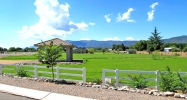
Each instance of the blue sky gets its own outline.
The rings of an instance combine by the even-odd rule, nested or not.
[[[42,39],[43,41],[58,37],[63,40],[104,40],[102,41],[111,40],[145,40],[149,37],[156,26],[161,35],[164,39],[183,35],[187,35],[187,0],[0,0],[0,47],[6,47],[4,48],[15,47],[22,47],[33,46],[34,43],[39,43]]]

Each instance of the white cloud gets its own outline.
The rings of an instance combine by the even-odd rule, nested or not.
[[[131,37],[127,37],[126,40],[133,40],[135,39]]]
[[[50,36],[54,37],[65,36],[77,30],[85,30],[89,27],[88,26],[87,24],[83,22],[79,23],[74,23],[69,17],[69,8],[70,8],[69,4],[58,4],[60,3],[56,0],[36,0],[34,4],[36,7],[36,13],[39,17],[39,21],[34,25],[28,26],[24,26],[21,28],[23,29],[16,32],[20,34],[19,35],[21,39],[34,38],[39,38],[50,37]]]
[[[155,7],[157,4],[158,6],[158,2],[154,3],[149,7],[153,9],[149,12],[148,13],[148,19],[146,20],[151,21],[152,21],[154,17]]]
[[[111,41],[109,40],[114,41],[121,41],[118,37],[114,36],[116,37],[111,38],[113,37],[108,38],[104,38],[103,41]]]
[[[94,24],[96,23],[90,22],[88,23],[92,26],[96,25]]]
[[[155,6],[158,5],[158,2],[156,2],[154,3],[150,6],[152,9],[155,9]]]
[[[92,40],[89,38],[81,38],[83,39],[79,39],[82,40]]]
[[[134,20],[130,19],[130,15],[133,10],[134,12],[134,9],[133,8],[129,8],[127,12],[126,12],[121,15],[121,13],[118,14],[117,21],[118,22],[125,20],[128,22],[137,22]]]
[[[112,14],[107,14],[109,15],[105,15],[104,18],[107,20],[105,21],[109,23],[111,20],[112,19],[108,17]]]

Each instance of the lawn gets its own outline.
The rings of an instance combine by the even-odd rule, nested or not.
[[[159,59],[155,60],[152,59],[152,55],[142,54],[126,54],[106,53],[104,54],[100,52],[96,52],[95,54],[74,54],[73,57],[75,59],[83,59],[85,63],[81,64],[73,64],[75,65],[69,64],[62,65],[58,64],[57,66],[63,67],[78,68],[86,67],[87,81],[92,81],[96,79],[101,79],[102,75],[102,69],[110,69],[129,70],[141,70],[154,71],[159,70],[161,71],[166,69],[166,65],[170,67],[172,71],[176,71],[187,72],[187,58],[185,57],[173,56],[169,56],[159,55]],[[33,56],[10,56],[8,57],[2,58],[0,59],[23,60],[37,60],[37,56],[35,55],[31,55]],[[62,58],[59,59],[65,59],[65,55],[64,53]],[[111,75],[115,75],[113,74],[108,74]]]

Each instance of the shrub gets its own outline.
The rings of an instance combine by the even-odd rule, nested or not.
[[[174,48],[170,51],[173,52],[180,52],[180,49],[178,48]]]
[[[128,54],[136,54],[136,50],[134,49],[128,49],[126,50]]]
[[[176,56],[180,56],[181,55],[177,53],[173,54]]]
[[[160,59],[160,55],[158,51],[154,51],[152,54],[152,58],[153,60],[157,60]]]
[[[129,81],[129,85],[133,88],[135,88],[142,89],[147,87],[147,82],[143,76],[142,75],[141,73],[139,76],[135,76],[127,75],[129,76],[131,80]]]
[[[94,48],[89,48],[88,50],[90,54],[94,54]]]
[[[180,90],[184,93],[187,93],[187,76],[185,75],[182,76],[178,73],[177,72],[178,80],[176,84],[177,88],[176,86],[176,89]]]
[[[171,71],[169,67],[167,65],[166,70],[167,71],[161,72],[160,73],[160,78],[159,85],[162,91],[173,91],[171,92],[175,91],[176,87],[177,77],[176,78],[176,73],[172,72]]]
[[[21,77],[27,77],[28,75],[27,76],[27,71],[22,67],[20,68],[18,68],[17,73],[18,76]]]
[[[187,46],[183,48],[183,52],[187,52]]]
[[[102,79],[98,77],[96,78],[92,79],[94,78],[90,78],[87,80],[93,83],[101,84],[102,83]]]

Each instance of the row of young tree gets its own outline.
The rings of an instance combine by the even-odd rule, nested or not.
[[[0,46],[0,51],[4,51],[13,52],[36,52],[38,50],[34,48],[25,47],[27,48],[14,47],[10,47],[9,49],[1,47]]]

